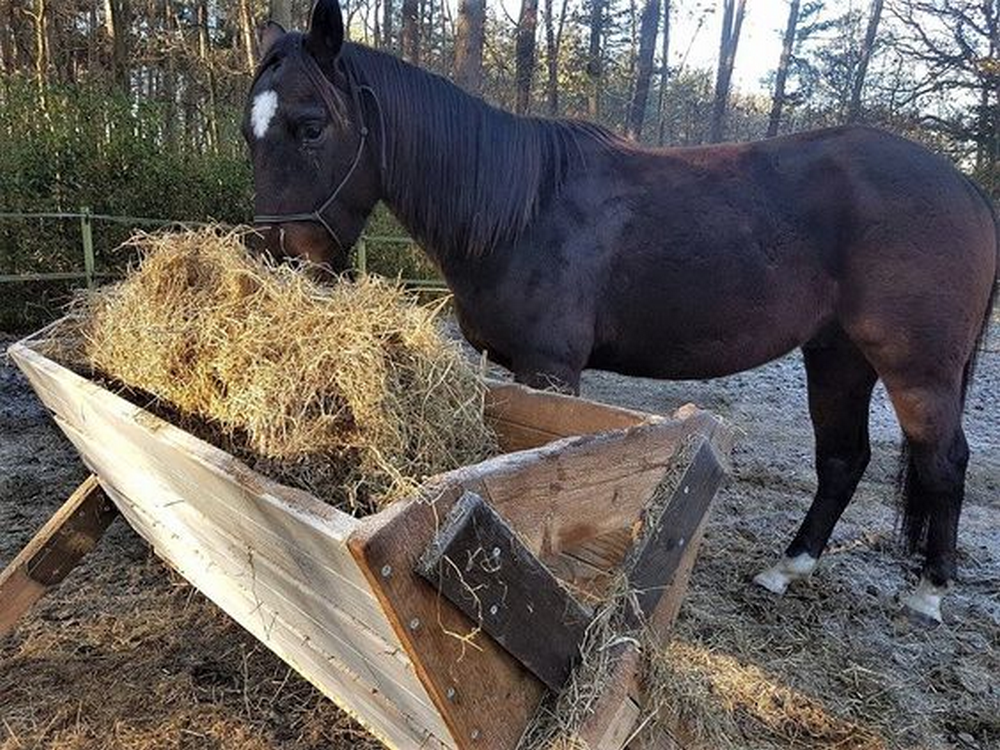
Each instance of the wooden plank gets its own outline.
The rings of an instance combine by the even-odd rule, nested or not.
[[[560,690],[579,656],[579,646],[593,614],[573,599],[546,568],[524,547],[504,521],[475,493],[465,491],[454,505],[438,532],[419,560],[416,570],[453,604],[551,689]]]
[[[290,572],[270,560],[268,549],[261,546],[253,534],[230,535],[226,527],[199,513],[198,499],[185,500],[143,465],[144,457],[130,454],[128,444],[120,444],[111,434],[103,441],[84,440],[76,429],[60,425],[113,496],[127,498],[131,506],[130,521],[141,515],[146,519],[144,527],[157,533],[148,542],[161,549],[163,537],[185,541],[180,550],[198,550],[201,557],[227,576],[233,586],[248,589],[257,604],[267,604],[311,642],[335,655],[340,664],[377,692],[390,695],[404,711],[419,717],[425,727],[443,732],[439,719],[416,676],[409,660],[395,636],[385,637],[370,624],[384,625],[384,617],[374,597],[362,600],[355,598],[348,612],[344,611],[344,594],[351,598],[352,590],[339,575],[324,567],[309,567]],[[178,570],[191,567],[172,557],[168,561]],[[333,554],[340,542],[331,538],[326,548]],[[230,516],[229,527],[240,528]]]
[[[191,547],[185,538],[161,533],[144,514],[134,512],[135,505],[114,489],[109,492],[131,525],[145,538],[153,541],[154,551],[169,561],[176,570],[256,638],[387,745],[402,750],[413,748],[450,748],[454,746],[432,733],[378,690],[374,690],[357,675],[346,669],[336,654],[327,652],[285,618],[281,612],[263,603],[244,588],[233,584],[232,579],[201,554],[203,550]]]
[[[342,542],[358,521],[302,491],[287,488],[261,476],[228,454],[194,437],[19,344],[9,351],[47,406],[56,413],[60,427],[76,429],[78,436],[68,435],[81,453],[102,448],[132,456],[131,483],[138,485],[155,476],[160,491],[167,491],[170,497],[160,503],[194,502],[203,514],[238,537],[253,538],[263,554],[290,574],[320,581],[331,575],[339,577],[340,600],[344,609],[358,608],[357,617],[363,620],[375,603],[374,596]],[[394,639],[393,631],[385,621],[373,622],[369,624],[388,639]],[[119,487],[134,496],[143,496],[142,488]],[[108,460],[112,467],[122,462]]]
[[[636,598],[643,621],[652,616],[675,572],[685,557],[692,560],[696,557],[697,549],[690,549],[696,533],[702,525],[712,501],[725,476],[725,472],[710,441],[706,439],[701,444],[671,496],[660,509],[651,509],[652,513],[659,512],[659,517],[646,518],[650,527],[626,562],[626,571],[631,589],[636,590]]]
[[[634,645],[617,646],[616,663],[594,712],[577,731],[576,739],[585,747],[595,750],[620,750],[626,745],[641,714],[640,703],[638,699],[638,677],[641,667],[641,654]]]
[[[359,530],[349,539],[349,547],[358,559],[416,669],[421,680],[447,726],[456,748],[514,749],[523,730],[544,694],[545,686],[497,643],[473,626],[466,617],[414,571],[417,561],[462,491],[482,489],[471,480],[467,486],[445,482],[431,487],[423,498],[399,502],[377,515],[363,520]]]
[[[492,382],[486,403],[486,417],[497,424],[504,450],[510,451],[538,447],[547,442],[564,437],[589,434],[614,429],[625,429],[660,418],[647,414],[548,391],[534,390],[519,384]]]
[[[724,460],[717,451],[721,445],[727,452],[731,445],[731,430],[720,425],[708,433],[695,449],[693,458],[667,502],[658,508],[651,508],[643,522],[647,525],[638,544],[629,554],[624,567],[640,611],[627,610],[625,614],[632,627],[651,626],[657,638],[665,638],[677,615],[700,544],[710,505],[725,475]],[[624,649],[613,675],[593,714],[579,731],[579,739],[600,750],[622,750],[635,732],[643,700],[639,683],[640,657],[638,650],[631,646]],[[670,750],[676,745],[668,733],[661,732],[643,742],[643,747]]]
[[[487,489],[486,500],[509,522],[532,552],[544,559],[593,539],[630,527],[639,516],[646,502],[672,463],[676,450],[691,434],[713,430],[719,420],[705,412],[695,411],[684,419],[658,422],[602,434],[562,440],[522,454],[531,458],[484,472],[482,480]]]
[[[61,582],[84,556],[94,548],[106,529],[117,515],[114,505],[105,497],[95,477],[91,475],[72,494],[23,549],[0,574],[0,637],[12,630],[17,620],[42,596]]]
[[[344,543],[357,521],[303,493],[294,492],[261,477],[230,457],[28,350],[17,358],[45,402],[58,413],[58,423],[118,498],[131,498],[128,517],[172,564],[222,607],[264,641],[275,628],[283,627],[280,651],[293,666],[312,659],[310,679],[340,686],[325,690],[364,716],[369,694],[396,702],[395,714],[377,706],[367,723],[402,747],[412,747],[432,736],[447,744],[447,732],[366,581]],[[406,727],[381,725],[381,721],[396,721],[404,711]],[[319,667],[325,664],[335,675],[329,678]]]

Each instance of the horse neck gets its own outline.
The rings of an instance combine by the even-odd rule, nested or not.
[[[384,53],[352,44],[344,61],[358,81],[374,90],[380,112],[372,105],[372,115],[384,118],[378,134],[383,139],[386,162],[382,178],[383,200],[441,269],[488,253],[520,234],[545,200],[560,187],[578,146],[575,139],[588,128],[565,122],[518,117],[491,106],[444,79]]]

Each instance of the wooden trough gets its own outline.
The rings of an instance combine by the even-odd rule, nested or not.
[[[676,615],[698,547],[707,511],[727,467],[733,433],[720,419],[689,406],[667,419],[506,384],[492,385],[487,412],[501,436],[505,455],[434,478],[421,495],[397,503],[379,514],[357,520],[306,493],[269,481],[228,454],[196,438],[38,353],[35,338],[17,343],[8,350],[118,510],[163,559],[275,653],[388,745],[399,748],[514,748],[548,688],[559,686],[572,665],[591,610],[566,590],[598,590],[622,563],[639,596],[643,617],[664,632]],[[626,743],[639,712],[635,653],[624,652],[616,682],[580,735],[592,748],[619,748]],[[56,580],[35,579],[39,546],[54,550],[50,536],[27,550],[0,577],[0,590],[41,591]],[[672,497],[652,514],[645,508],[667,475],[676,481]],[[106,525],[106,512],[87,511]]]

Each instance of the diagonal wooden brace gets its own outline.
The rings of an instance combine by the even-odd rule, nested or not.
[[[32,607],[34,603],[62,581],[83,557],[94,548],[105,530],[119,513],[101,489],[96,476],[90,475],[39,531],[26,546],[0,574],[0,637],[12,630],[17,620]]]
[[[576,601],[525,546],[501,517],[475,493],[466,491],[455,503],[437,535],[419,560],[416,571],[551,689],[557,690],[563,685],[579,654],[578,648],[593,614]]]

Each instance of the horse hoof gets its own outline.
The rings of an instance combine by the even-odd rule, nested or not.
[[[758,574],[754,577],[753,582],[777,595],[783,595],[792,581],[809,578],[815,567],[818,560],[807,553],[802,553],[793,558],[785,557],[774,565]]]
[[[938,625],[942,623],[941,606],[941,601],[947,590],[947,587],[936,586],[922,576],[920,583],[915,591],[902,599],[902,603],[911,619],[921,625]]]

